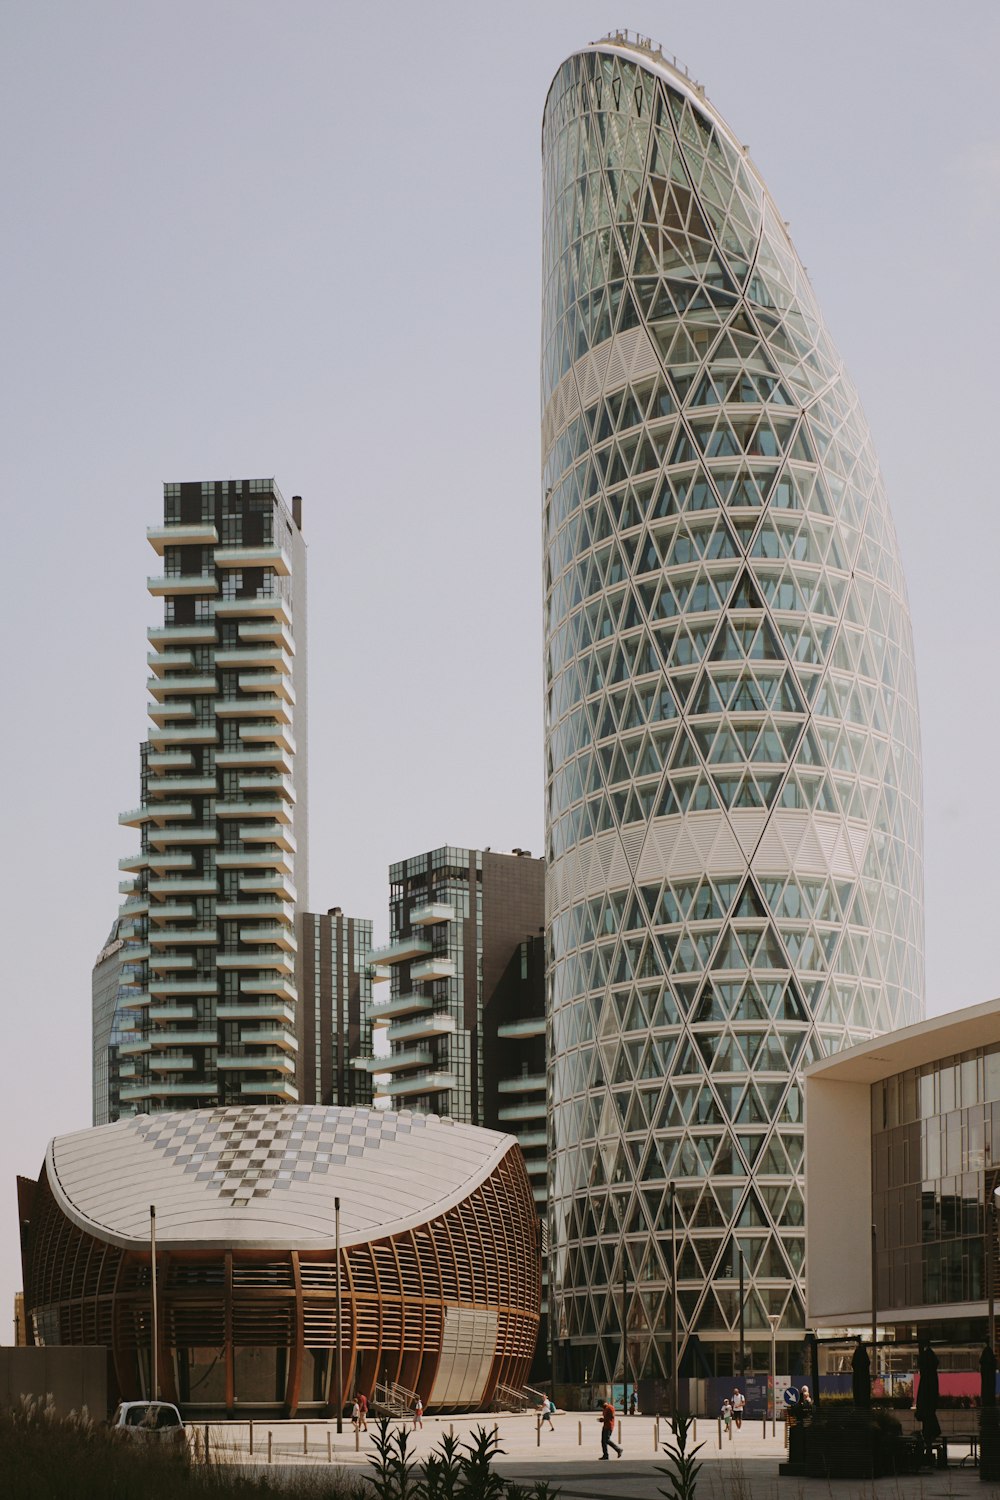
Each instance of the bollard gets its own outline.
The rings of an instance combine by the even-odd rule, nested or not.
[[[733,1438],[733,1429],[734,1423],[731,1417],[728,1427],[728,1433],[729,1441],[732,1442]]]
[[[252,1418],[249,1422],[249,1452],[252,1457],[254,1453],[254,1436],[253,1421]]]
[[[697,1439],[697,1418],[694,1418],[693,1425],[693,1439],[696,1443]]]
[[[622,1434],[622,1425],[620,1419],[617,1425],[617,1438],[619,1445],[621,1444]]]
[[[498,1424],[494,1423],[493,1433],[494,1439],[498,1439]]]
[[[578,1422],[578,1446],[582,1446],[582,1420]]]
[[[454,1436],[454,1428],[453,1424],[450,1424],[450,1429],[449,1427],[450,1435],[453,1439]]]
[[[210,1461],[210,1451],[209,1430],[209,1426],[206,1422],[204,1429],[205,1449],[205,1460],[206,1466]]]
[[[654,1452],[658,1452],[659,1442],[659,1425],[658,1420],[654,1421],[653,1434],[653,1444]]]
[[[541,1422],[540,1418],[536,1418],[536,1447],[540,1447],[540,1436]]]
[[[327,1446],[328,1462],[332,1464],[332,1435],[328,1429],[326,1436],[327,1438]]]
[[[721,1452],[722,1446],[722,1423],[721,1417],[717,1419],[718,1423],[718,1448]]]
[[[272,1462],[272,1432],[268,1431],[268,1457],[267,1459],[269,1466]]]
[[[766,1439],[767,1431],[767,1419],[766,1412],[762,1420],[762,1436]]]
[[[355,1444],[356,1452],[360,1452],[360,1421],[355,1429]]]

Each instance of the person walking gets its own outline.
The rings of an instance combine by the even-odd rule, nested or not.
[[[633,1389],[630,1399],[629,1413],[632,1417],[636,1416],[638,1411],[637,1396],[637,1392]]]
[[[733,1418],[737,1430],[741,1429],[743,1416],[745,1405],[745,1397],[740,1389],[735,1389],[733,1395],[732,1400]]]
[[[554,1432],[554,1425],[552,1421],[553,1405],[548,1396],[543,1396],[540,1408],[540,1412],[539,1425],[548,1423],[550,1430]]]
[[[721,1416],[725,1432],[729,1435],[730,1433],[733,1415],[733,1407],[730,1400],[727,1396],[723,1401],[721,1409]]]
[[[616,1414],[613,1401],[604,1401],[600,1420],[602,1427],[602,1449],[601,1460],[609,1460],[608,1448],[614,1448],[619,1458],[622,1456],[622,1447],[614,1441]]]
[[[423,1429],[422,1415],[423,1411],[423,1403],[421,1397],[417,1395],[414,1408],[413,1417],[413,1429],[414,1431],[418,1428]]]
[[[357,1395],[357,1403],[359,1410],[359,1428],[367,1432],[368,1399],[366,1394],[362,1392]]]
[[[355,1432],[359,1432],[360,1420],[360,1406],[356,1397],[352,1406],[351,1415],[351,1419]]]

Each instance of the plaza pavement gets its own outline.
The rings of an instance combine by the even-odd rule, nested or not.
[[[667,1478],[656,1470],[666,1462],[663,1453],[654,1451],[654,1420],[649,1417],[625,1417],[621,1421],[624,1456],[603,1463],[600,1456],[600,1426],[596,1412],[558,1412],[553,1432],[544,1427],[538,1437],[535,1414],[424,1418],[424,1429],[414,1432],[408,1423],[408,1451],[418,1460],[428,1455],[450,1428],[465,1442],[481,1426],[496,1426],[503,1454],[495,1463],[497,1472],[524,1485],[543,1477],[567,1500],[655,1500],[671,1493]],[[698,1500],[964,1500],[1000,1500],[997,1487],[980,1485],[978,1469],[958,1462],[965,1450],[958,1449],[949,1469],[872,1481],[820,1480],[777,1475],[785,1454],[783,1429],[779,1423],[775,1437],[759,1420],[748,1421],[719,1447],[717,1421],[698,1420],[697,1442],[704,1444],[698,1456],[703,1466],[698,1482]],[[215,1458],[267,1471],[268,1433],[271,1437],[271,1472],[276,1479],[288,1475],[301,1479],[308,1467],[319,1475],[329,1472],[327,1433],[334,1466],[363,1475],[374,1447],[363,1432],[357,1445],[349,1422],[338,1437],[334,1423],[308,1422],[305,1454],[302,1422],[254,1422],[254,1457],[250,1461],[247,1424],[233,1423],[213,1425],[209,1443]],[[660,1425],[661,1440],[670,1434],[666,1422]]]

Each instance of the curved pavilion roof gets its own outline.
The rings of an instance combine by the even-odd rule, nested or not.
[[[431,1115],[359,1108],[261,1105],[142,1115],[52,1139],[46,1154],[47,1175],[55,1198],[66,1215],[81,1229],[127,1249],[148,1245],[149,1207],[156,1204],[157,1246],[329,1249],[335,1241],[334,1197],[341,1197],[341,1243],[346,1246],[397,1233],[426,1222],[462,1200],[486,1179],[515,1143],[512,1136]]]

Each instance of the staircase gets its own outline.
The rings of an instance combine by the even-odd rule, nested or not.
[[[520,1412],[526,1412],[529,1408],[540,1406],[543,1399],[543,1393],[533,1388],[527,1386],[515,1388],[498,1383],[492,1403],[493,1409]]]
[[[394,1382],[383,1383],[375,1382],[371,1411],[377,1416],[386,1416],[397,1419],[407,1418],[413,1416],[418,1394]]]

